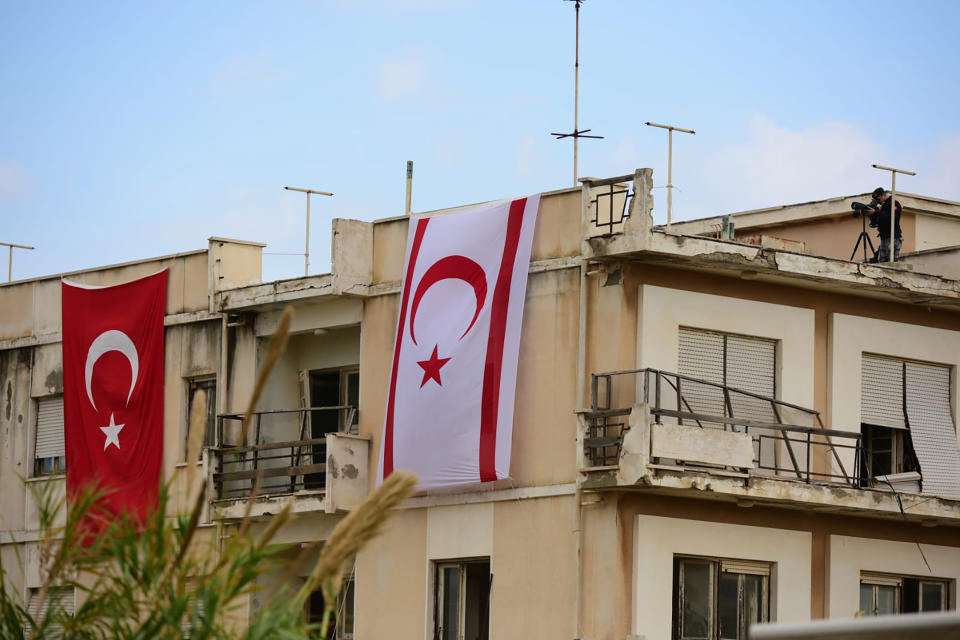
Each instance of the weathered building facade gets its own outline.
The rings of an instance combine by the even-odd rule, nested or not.
[[[721,238],[719,218],[654,226],[650,170],[542,195],[523,315],[510,480],[415,495],[402,506],[383,535],[360,553],[342,595],[339,638],[585,638],[596,639],[741,638],[748,623],[954,608],[960,568],[960,459],[955,428],[960,352],[960,274],[952,257],[960,243],[960,204],[903,194],[904,261],[891,266],[848,261],[860,227],[846,198],[733,215],[735,235]],[[67,275],[92,285],[118,282],[170,268],[166,326],[164,474],[177,492],[187,464],[201,464],[207,477],[206,535],[241,516],[257,478],[262,488],[252,511],[261,527],[290,500],[299,516],[279,534],[295,555],[302,543],[324,538],[374,483],[397,319],[408,217],[370,222],[335,220],[331,274],[259,283],[260,245],[213,238],[208,250]],[[27,485],[63,474],[55,400],[61,392],[58,276],[0,286],[0,514],[0,551],[8,571],[27,558],[13,583],[28,601],[40,573],[31,555],[38,524]],[[269,382],[248,440],[240,442],[237,415],[245,406],[267,340],[286,305],[296,310],[289,345]],[[216,397],[202,461],[185,461],[186,418],[194,391],[202,388]]]

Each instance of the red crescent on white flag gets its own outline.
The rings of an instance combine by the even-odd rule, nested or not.
[[[410,336],[414,344],[418,344],[415,334],[415,324],[418,307],[422,298],[430,287],[443,280],[452,279],[462,280],[473,288],[476,299],[476,306],[474,315],[469,325],[460,337],[461,340],[471,329],[475,323],[483,306],[487,290],[485,272],[479,264],[469,258],[459,255],[452,255],[440,259],[428,268],[421,279],[416,289],[411,308]]]

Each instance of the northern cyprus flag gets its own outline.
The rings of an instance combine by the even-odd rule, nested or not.
[[[397,469],[418,473],[422,489],[491,481],[509,476],[515,389],[521,325],[531,248],[539,202],[538,195],[433,217],[413,216],[410,220],[401,296],[377,481],[381,481]]]

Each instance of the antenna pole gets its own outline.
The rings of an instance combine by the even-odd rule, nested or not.
[[[411,212],[412,186],[413,168],[413,161],[407,161],[406,172],[406,187],[405,210],[405,215],[409,216]]]
[[[579,86],[579,12],[581,0],[575,0],[575,93],[574,116],[574,132],[578,132],[578,108]],[[578,136],[574,135],[573,146],[573,186],[577,187],[578,167]]]
[[[310,227],[310,195],[316,195],[333,196],[333,193],[295,187],[285,186],[285,190],[301,192],[306,194],[306,228],[305,249],[304,258],[305,256],[304,277],[308,276],[309,266],[309,249]]]
[[[872,164],[874,168],[891,172],[891,179],[892,181],[890,198],[891,202],[890,225],[889,246],[889,261],[892,265],[896,258],[894,250],[895,240],[896,216],[896,174],[901,173],[906,175],[915,176],[916,172]]]
[[[6,246],[9,248],[8,257],[8,282],[12,282],[12,267],[13,249],[16,248],[30,250],[34,250],[35,247],[24,245],[10,243],[0,242],[0,246]]]
[[[602,139],[604,136],[589,135],[585,135],[591,129],[578,130],[579,91],[579,13],[580,5],[585,0],[566,0],[574,2],[575,6],[575,80],[574,107],[574,128],[572,132],[568,133],[564,133],[550,132],[557,140],[570,137],[573,138],[573,186],[576,187],[578,183],[578,146],[579,138],[587,138]]]
[[[686,129],[670,125],[666,125],[650,122],[644,123],[649,126],[666,129],[668,130],[668,170],[667,199],[668,204],[667,209],[667,232],[669,233],[671,229],[672,211],[672,190],[674,186],[672,182],[672,156],[673,132],[676,130],[684,133],[695,134],[695,130]]]

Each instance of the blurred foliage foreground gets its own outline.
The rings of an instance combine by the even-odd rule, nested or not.
[[[98,511],[98,492],[89,489],[64,504],[50,482],[35,491],[40,519],[39,563],[42,586],[35,592],[32,606],[26,607],[20,592],[9,584],[6,570],[0,562],[0,637],[4,639],[178,639],[303,639],[328,637],[345,568],[351,565],[358,550],[375,537],[395,506],[410,494],[417,480],[411,475],[394,473],[338,524],[328,540],[307,543],[291,564],[288,545],[272,544],[279,529],[293,518],[289,501],[258,535],[252,535],[250,512],[257,494],[256,486],[247,504],[247,516],[235,523],[214,522],[215,535],[196,535],[206,500],[205,482],[197,482],[197,465],[188,465],[187,492],[193,509],[172,517],[166,516],[171,498],[170,484],[161,487],[159,504],[143,524],[129,518],[112,518]],[[293,310],[288,309],[270,342],[248,406],[245,429],[274,364],[285,347]],[[195,400],[189,423],[187,460],[196,460],[203,440],[205,402]],[[304,614],[304,603],[315,590],[323,589],[325,609],[321,624],[310,624]],[[259,594],[260,608],[248,611],[251,594],[261,589],[257,578],[271,574],[279,577],[265,594]],[[72,614],[57,595],[65,586],[75,589],[77,605]],[[91,521],[99,532],[91,536]],[[306,574],[307,580],[293,579]]]

